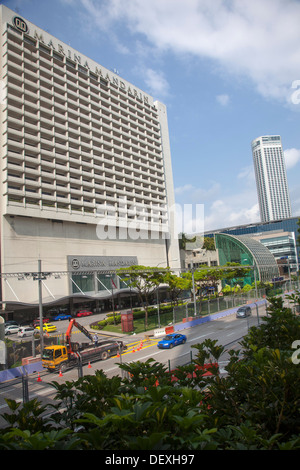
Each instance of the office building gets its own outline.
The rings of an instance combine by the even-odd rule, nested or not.
[[[38,304],[38,291],[32,275],[41,259],[42,271],[48,273],[43,280],[43,299],[50,304],[62,297],[71,298],[74,294],[102,298],[111,294],[111,283],[107,281],[105,271],[135,265],[180,267],[179,253],[172,208],[175,204],[166,106],[148,94],[2,5],[0,10],[1,38],[1,179],[0,196],[2,299],[13,307],[22,304]],[[116,290],[125,286],[115,277]]]
[[[257,190],[261,221],[266,222],[291,217],[291,210],[285,164],[281,140],[281,136],[276,135],[274,136],[262,136],[252,141],[252,150]]]
[[[284,259],[286,264],[292,273],[299,271],[300,245],[298,239],[299,235],[298,228],[299,217],[291,217],[293,218],[282,219],[274,221],[262,223],[255,223],[224,228],[204,233],[205,237],[214,237],[217,233],[237,236],[246,235],[259,241],[269,249],[277,261]]]

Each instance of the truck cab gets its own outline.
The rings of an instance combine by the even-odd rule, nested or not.
[[[68,360],[68,355],[66,346],[62,345],[55,345],[57,346],[53,346],[45,347],[43,351],[42,357],[42,361],[43,367],[47,368],[51,370],[59,369],[64,362],[65,364]]]

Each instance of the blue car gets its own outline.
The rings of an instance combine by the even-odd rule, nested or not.
[[[61,313],[56,315],[51,318],[52,321],[58,321],[62,320],[69,319],[72,317],[70,316],[72,315],[68,314]]]
[[[165,336],[162,340],[157,343],[158,348],[165,349],[170,349],[177,345],[186,343],[186,339],[187,339],[185,335],[176,333],[172,333]]]

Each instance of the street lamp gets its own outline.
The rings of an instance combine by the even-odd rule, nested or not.
[[[158,293],[159,285],[158,283],[156,290],[157,303],[158,315],[158,326],[160,329],[160,311],[159,302],[159,298]],[[159,263],[155,266],[158,267],[160,267],[158,266],[165,263],[165,261],[164,261]],[[177,259],[173,259],[170,261],[176,261],[179,259],[175,258]]]
[[[159,286],[158,284],[156,291],[157,300],[157,304],[158,320],[158,328],[160,328],[160,312],[159,301],[158,290]]]
[[[46,279],[46,274],[50,275],[48,274],[50,273],[42,273],[41,270],[41,260],[38,260],[38,273],[32,273],[33,279],[38,281],[38,288],[39,308],[39,312],[40,332],[40,339],[41,355],[44,348],[43,325],[43,316],[42,295],[42,281]]]
[[[128,274],[126,277],[125,275],[125,278],[128,282],[129,280],[130,296],[130,308],[132,314],[132,291],[131,282],[131,278]],[[124,280],[125,279],[121,279],[125,284],[127,287],[128,289],[128,286]]]
[[[116,325],[115,314],[114,301],[114,297],[113,286],[115,285],[111,275],[107,275],[104,277],[109,277],[111,281],[111,285],[112,297],[113,315],[114,321],[114,325]]]
[[[197,316],[196,303],[195,288],[194,275],[194,271],[193,262],[191,259],[191,266],[192,282],[193,295],[194,309],[194,316]]]

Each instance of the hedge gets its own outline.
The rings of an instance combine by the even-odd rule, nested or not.
[[[100,321],[95,324],[91,325],[91,328],[99,330],[99,329],[103,329],[105,326],[109,325],[114,324],[114,317],[113,313],[108,313],[106,319]],[[133,312],[133,319],[137,319],[144,318],[145,314],[145,310],[143,309],[134,309]],[[169,305],[165,305],[167,306],[161,306],[160,309],[160,313],[167,313],[172,311],[173,307]],[[148,316],[152,316],[157,314],[157,309],[156,307],[152,307],[148,309]],[[115,319],[117,325],[121,323],[121,315],[115,315]]]

